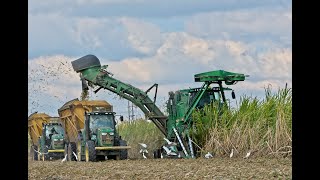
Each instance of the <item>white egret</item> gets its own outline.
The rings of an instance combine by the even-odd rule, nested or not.
[[[213,156],[209,151],[206,155],[205,153],[205,158],[207,158],[208,159],[213,157]]]
[[[139,150],[140,155],[141,153],[144,159],[147,159],[147,156],[146,158],[145,153],[149,153],[148,152],[147,148],[146,150],[147,146],[147,145],[143,143],[139,143],[141,147],[140,152]]]
[[[142,154],[144,159],[147,159],[146,155],[145,157],[144,151]]]
[[[78,158],[75,152],[72,151],[72,152],[78,162]]]
[[[171,155],[174,156],[178,154],[176,153],[171,151],[168,147],[164,146],[163,145],[163,149],[166,151],[167,155]]]
[[[234,150],[232,149],[229,157],[232,158],[234,154]]]
[[[166,138],[162,138],[168,143],[169,146],[176,146],[178,144],[176,142],[172,142]]]
[[[143,143],[139,143],[143,148],[147,148],[147,145]]]
[[[245,159],[249,157],[251,153],[251,151],[249,151],[244,158],[245,158]]]
[[[62,162],[66,161],[67,157],[67,153],[64,158],[63,158],[61,162]]]

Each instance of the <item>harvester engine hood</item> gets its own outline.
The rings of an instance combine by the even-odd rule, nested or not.
[[[113,129],[109,127],[104,127],[106,128],[97,128],[96,131],[96,141],[98,146],[113,146],[114,144],[114,129]]]
[[[59,134],[56,134],[52,135],[52,141],[51,143],[52,149],[63,149],[64,147],[64,139],[63,135]]]

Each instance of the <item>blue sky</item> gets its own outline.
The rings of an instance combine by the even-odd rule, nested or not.
[[[108,64],[111,72],[119,79],[145,90],[154,83],[159,83],[159,106],[163,106],[168,92],[190,87],[197,87],[202,85],[193,81],[193,75],[201,72],[222,69],[251,75],[246,81],[233,86],[239,96],[244,94],[262,97],[266,86],[271,85],[275,90],[279,87],[284,87],[286,82],[291,88],[292,82],[292,2],[285,0],[263,0],[259,1],[247,0],[238,1],[234,0],[220,1],[216,0],[204,1],[179,0],[80,0],[68,1],[30,0],[28,10],[28,26],[29,114],[35,111],[41,111],[53,116],[57,115],[57,110],[66,101],[80,96],[81,91],[79,77],[71,68],[71,61],[88,54],[94,54],[99,58],[102,64]],[[128,102],[106,91],[102,91],[97,94],[91,94],[91,99],[103,99],[109,101],[117,112],[126,116]],[[143,116],[137,108],[137,115]]]

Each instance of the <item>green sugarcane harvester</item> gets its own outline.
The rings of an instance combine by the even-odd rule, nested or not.
[[[247,75],[220,70],[201,73],[194,75],[195,82],[203,82],[203,85],[199,88],[194,88],[179,90],[175,92],[169,92],[169,99],[167,102],[167,107],[168,117],[157,107],[156,102],[158,84],[153,84],[148,90],[144,91],[129,84],[120,81],[114,78],[112,73],[108,72],[106,69],[108,65],[101,65],[99,59],[93,55],[87,55],[71,62],[74,70],[79,73],[82,83],[82,89],[88,89],[88,85],[92,87],[98,87],[94,91],[96,94],[101,88],[106,89],[130,101],[142,110],[146,117],[154,123],[165,136],[169,140],[177,143],[177,150],[182,157],[189,158],[194,158],[196,157],[191,139],[190,139],[188,131],[192,125],[192,120],[191,115],[195,107],[199,109],[213,101],[226,105],[225,90],[232,90],[232,98],[235,98],[234,90],[222,86],[223,82],[227,85],[233,85],[240,81],[244,81]],[[153,100],[146,94],[153,88],[155,88],[155,94]],[[160,158],[160,153],[163,151],[161,147],[154,152],[154,158]],[[214,87],[210,87],[211,83],[218,85]]]

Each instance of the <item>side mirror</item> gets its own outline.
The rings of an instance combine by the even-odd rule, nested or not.
[[[231,95],[234,100],[236,98],[235,93],[236,92],[232,91]]]
[[[120,120],[122,123],[123,119],[123,116],[120,116]]]

